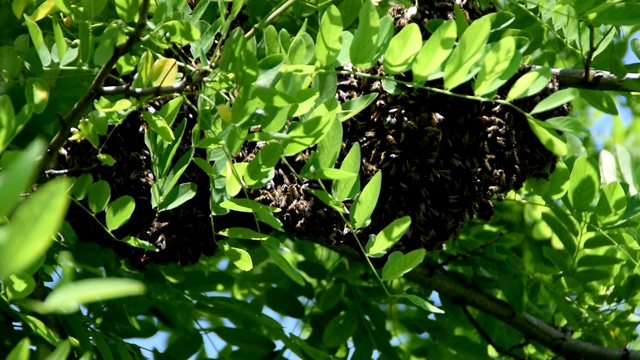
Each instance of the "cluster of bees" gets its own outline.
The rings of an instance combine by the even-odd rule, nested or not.
[[[409,215],[412,219],[411,228],[396,248],[407,251],[415,248],[438,249],[448,240],[455,237],[465,222],[474,218],[487,221],[493,217],[494,200],[501,201],[509,191],[519,189],[529,177],[545,177],[554,169],[556,158],[538,140],[522,114],[493,102],[481,102],[449,96],[421,89],[410,89],[397,96],[383,91],[381,81],[353,75],[339,76],[336,97],[341,103],[371,93],[378,93],[376,101],[367,109],[343,124],[343,158],[355,141],[361,146],[361,180],[363,185],[378,171],[382,171],[382,190],[370,227],[359,231],[358,237],[362,242],[399,217]],[[294,178],[287,168],[279,165],[278,173],[268,186],[253,193],[257,200],[283,210],[279,216],[287,230],[303,237],[311,236],[357,247],[353,235],[348,232],[338,215],[304,190],[314,185]],[[402,5],[390,9],[398,29],[410,22],[436,17],[447,19],[453,17],[453,2],[421,3],[421,7],[407,15]],[[529,112],[539,101],[557,90],[557,83],[553,80],[542,94],[518,101],[515,105]],[[472,20],[482,15],[474,2],[463,2],[463,13]],[[524,68],[498,91],[497,98],[504,97],[515,80],[529,70]],[[569,109],[564,106],[542,114],[541,119],[568,115]],[[365,71],[373,75],[385,75],[380,64]],[[456,88],[457,93],[473,94],[470,83]],[[442,88],[441,80],[425,84],[431,87]],[[348,63],[342,70],[349,71],[354,68]]]
[[[382,187],[377,207],[373,214],[371,225],[357,234],[360,241],[366,241],[368,234],[375,234],[398,217],[409,215],[412,219],[412,226],[395,249],[406,251],[417,248],[434,250],[456,235],[464,223],[474,218],[491,220],[495,200],[502,200],[509,191],[519,189],[529,177],[545,177],[554,167],[555,157],[539,143],[522,114],[495,103],[473,101],[419,89],[409,89],[398,96],[385,92],[379,80],[351,75],[340,75],[336,95],[338,101],[345,102],[364,95],[378,93],[376,101],[361,113],[343,123],[343,144],[337,167],[355,142],[361,146],[361,164],[360,179],[363,187],[378,170],[382,172]],[[211,255],[217,251],[210,213],[210,178],[191,163],[180,181],[192,181],[198,184],[198,194],[182,206],[158,214],[151,208],[149,196],[153,179],[148,151],[144,142],[144,121],[134,113],[106,139],[102,150],[116,159],[115,166],[95,166],[96,151],[87,141],[67,143],[58,160],[62,169],[91,169],[94,180],[104,179],[112,186],[112,200],[123,195],[134,196],[136,209],[129,222],[114,232],[117,237],[132,235],[156,245],[160,252],[150,252],[113,241],[83,209],[73,205],[67,217],[80,239],[88,239],[115,249],[120,257],[127,258],[134,264],[178,262],[183,264],[196,262],[202,254]],[[314,197],[309,190],[320,188],[315,181],[300,179],[285,164],[277,164],[273,178],[262,188],[248,190],[247,197],[282,210],[275,214],[282,222],[285,230],[299,237],[312,237],[357,248],[355,241],[339,214]],[[420,2],[419,8],[409,11],[400,6],[390,9],[398,30],[410,22],[424,23],[433,18],[450,19],[454,13],[452,1]],[[235,226],[253,226],[252,214],[233,213],[214,217],[213,224],[217,230]],[[515,104],[527,112],[542,98],[558,90],[553,80],[546,90],[537,97],[520,100]],[[260,149],[255,143],[247,142],[234,158],[238,162],[249,162]],[[471,21],[483,15],[474,1],[458,1],[465,16]],[[296,172],[302,169],[313,148],[287,160]],[[542,114],[541,119],[568,114],[569,108],[561,107]],[[196,122],[191,109],[184,109],[182,117],[187,117],[189,130]],[[504,97],[511,84],[528,69],[524,69],[497,93]],[[374,75],[385,75],[380,64],[365,71]],[[179,152],[185,152],[192,140],[186,134]],[[472,94],[470,84],[464,84],[455,91]],[[442,87],[442,82],[437,81],[426,84],[431,87]],[[342,70],[355,70],[348,63]]]

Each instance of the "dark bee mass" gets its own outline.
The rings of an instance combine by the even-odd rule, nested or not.
[[[343,123],[343,143],[338,165],[355,142],[361,146],[361,165],[360,180],[363,187],[377,171],[382,171],[382,190],[370,226],[358,233],[358,239],[363,242],[397,218],[407,215],[412,217],[411,228],[395,249],[408,251],[417,248],[434,250],[456,235],[465,222],[475,217],[486,222],[493,217],[494,200],[502,200],[509,191],[519,189],[529,177],[546,177],[554,167],[556,158],[538,142],[523,115],[497,103],[473,101],[421,89],[406,89],[396,96],[385,92],[380,81],[351,74],[339,76],[336,98],[341,103],[375,92],[379,95],[370,107]],[[139,114],[131,114],[108,138],[102,139],[102,151],[113,156],[117,162],[111,167],[96,165],[96,150],[86,141],[67,143],[58,158],[60,168],[90,172],[95,180],[102,179],[111,183],[112,199],[128,194],[136,199],[136,209],[128,223],[113,233],[119,238],[131,235],[155,245],[160,251],[150,252],[115,241],[80,207],[73,205],[67,217],[81,240],[93,241],[114,248],[121,257],[130,259],[135,266],[149,262],[196,262],[202,254],[216,253],[215,232],[233,226],[255,227],[256,222],[250,215],[233,212],[227,215],[210,217],[210,199],[218,196],[209,190],[216,183],[192,162],[178,182],[195,182],[198,187],[197,195],[182,206],[157,214],[150,206],[150,187],[154,180],[150,165],[149,153],[144,142],[145,123]],[[313,196],[312,191],[320,187],[316,182],[299,179],[288,166],[281,163],[276,166],[274,177],[264,187],[248,189],[246,196],[258,202],[281,209],[275,215],[281,220],[286,231],[299,237],[321,238],[330,243],[358,247],[338,213]],[[412,21],[425,26],[430,19],[448,19],[454,16],[453,1],[422,2],[415,10],[397,6],[389,10],[398,31]],[[187,151],[191,143],[191,130],[196,123],[197,114],[185,105],[180,116],[187,119],[187,130],[176,158]],[[237,162],[249,162],[265,144],[260,142],[246,142],[233,159]],[[551,81],[546,90],[536,96],[515,102],[522,109],[529,112],[541,99],[558,90],[555,81]],[[484,15],[474,1],[462,1],[462,13],[470,22]],[[287,160],[298,174],[314,149],[307,150]],[[523,69],[498,91],[498,98],[504,97],[515,80],[529,69]],[[569,114],[566,106],[539,115],[542,119]],[[461,94],[472,94],[471,84],[467,82],[454,90]],[[363,72],[375,75],[384,75],[382,66],[378,65]],[[441,80],[425,84],[433,88],[442,88]],[[204,151],[198,148],[196,156],[206,158]],[[348,64],[339,70],[356,70]],[[429,33],[422,27],[425,40]],[[410,80],[410,74],[404,74],[403,79]]]

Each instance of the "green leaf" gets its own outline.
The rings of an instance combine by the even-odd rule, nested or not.
[[[189,21],[172,20],[163,23],[160,27],[160,29],[165,31],[169,36],[169,40],[174,43],[178,44],[180,46],[184,46],[193,41],[195,41],[200,38],[200,32],[196,26]]]
[[[114,230],[122,226],[128,221],[132,214],[135,208],[135,200],[130,196],[126,195],[121,197],[110,203],[107,209],[106,214],[106,225],[109,230]]]
[[[105,154],[99,154],[95,157],[104,164],[108,166],[112,166],[114,165],[116,161],[111,155]]]
[[[414,59],[422,47],[422,37],[418,24],[412,23],[403,28],[398,34],[391,39],[389,46],[384,54],[383,63],[385,73],[391,75],[402,73],[411,68]]]
[[[100,37],[99,44],[95,50],[93,60],[96,65],[102,66],[108,62],[113,56],[118,39],[119,33],[121,28],[120,24],[114,22],[107,27]]]
[[[553,109],[561,105],[569,102],[573,100],[579,93],[577,89],[573,88],[569,88],[560,90],[552,94],[538,103],[530,113],[533,114],[542,112]]]
[[[281,49],[279,41],[278,33],[273,25],[269,25],[268,27],[264,29],[263,34],[263,40],[267,56],[281,53]]]
[[[378,52],[377,44],[379,33],[380,19],[375,7],[371,0],[365,0],[363,5],[360,10],[358,18],[358,25],[352,42],[350,48],[350,55],[351,61],[356,68],[369,68],[376,61],[375,56]]]
[[[40,320],[30,315],[25,315],[19,314],[22,321],[29,326],[32,331],[50,344],[55,346],[61,341],[60,337],[56,332],[49,328]]]
[[[589,267],[606,266],[610,266],[619,264],[625,261],[624,259],[621,259],[614,256],[606,255],[585,255],[579,258],[577,263],[577,267]]]
[[[593,13],[587,13],[590,20],[596,23],[600,23],[618,26],[634,26],[640,23],[640,4],[632,2],[626,2],[614,3],[612,2],[607,8]]]
[[[168,359],[189,359],[203,347],[203,336],[197,331],[192,330],[171,338],[172,341],[162,355]]]
[[[245,250],[238,248],[229,246],[228,244],[223,244],[223,248],[226,254],[229,258],[232,263],[242,271],[250,271],[253,267],[253,263],[250,254]]]
[[[418,295],[404,294],[399,294],[397,295],[393,295],[393,297],[400,298],[405,298],[412,302],[415,305],[427,311],[434,313],[445,313],[444,311],[438,308],[427,301],[421,297],[417,296]]]
[[[569,273],[569,266],[567,260],[561,255],[559,251],[555,250],[548,246],[544,246],[543,249],[542,248],[544,257],[548,259],[552,263],[558,267],[565,275]]]
[[[32,293],[35,288],[36,284],[32,276],[28,274],[22,273],[17,273],[9,276],[3,281],[8,299],[13,301],[22,299],[26,297]]]
[[[399,278],[421,264],[426,255],[426,249],[417,249],[405,254],[398,251],[392,252],[382,270],[382,280],[387,281],[392,281]]]
[[[247,186],[252,187],[257,185],[261,188],[264,183],[273,177],[273,172],[275,165],[279,162],[284,150],[282,145],[277,142],[271,143],[264,146],[249,163],[244,174],[244,179]]]
[[[310,35],[306,33],[302,33],[294,38],[290,46],[286,56],[287,64],[299,64],[306,65],[310,63],[313,58],[314,54],[314,44],[313,40]]]
[[[85,173],[76,178],[72,187],[72,193],[74,197],[78,200],[83,200],[87,195],[93,185],[93,176],[89,173]]]
[[[161,117],[157,115],[144,111],[142,114],[150,128],[155,132],[165,141],[172,142],[176,139],[172,130],[165,120]]]
[[[38,158],[44,153],[46,146],[44,140],[36,139],[24,150],[19,153],[9,164],[0,171],[0,198],[3,198],[0,202],[0,217],[8,214],[18,203],[20,199],[20,194],[34,181],[38,167]]]
[[[546,126],[565,133],[572,134],[579,136],[590,136],[590,130],[584,126],[582,122],[581,122],[575,118],[569,117],[555,117],[550,119],[545,120],[544,123]]]
[[[7,355],[6,360],[30,360],[30,352],[31,342],[29,338],[25,337],[18,342],[13,348],[9,354]]]
[[[518,79],[512,87],[509,92],[506,99],[508,101],[512,101],[518,99],[527,97],[536,94],[545,88],[548,84],[551,77],[551,70],[547,68],[541,68],[530,71]]]
[[[176,80],[178,71],[178,67],[176,59],[164,58],[160,59],[156,60],[151,69],[150,78],[152,86],[169,86],[174,84]]]
[[[326,10],[322,17],[320,24],[320,30],[318,33],[316,40],[315,53],[316,57],[319,62],[321,67],[325,67],[333,63],[337,58],[341,48],[342,35],[343,27],[341,15],[338,9],[335,5],[330,5]]]
[[[239,227],[231,227],[233,228],[228,228],[221,231],[218,234],[231,238],[245,239],[252,240],[258,240],[262,241],[268,239],[269,235],[259,233],[253,230],[247,228]]]
[[[40,313],[46,313],[69,314],[80,310],[79,306],[94,302],[133,296],[143,295],[146,290],[145,284],[137,280],[125,278],[89,278],[63,284],[53,290],[40,305],[37,309]]]
[[[280,211],[280,209],[269,207],[253,200],[248,199],[244,199],[232,198],[233,199],[226,200],[219,205],[225,208],[230,209],[230,210],[248,213],[255,212],[262,210],[271,211]]]
[[[545,125],[544,122],[538,120],[533,118],[527,118],[528,122],[531,129],[538,138],[543,145],[552,152],[556,155],[561,157],[566,156],[568,151],[566,142],[559,136],[555,130],[549,130],[550,126]]]
[[[376,235],[374,241],[366,245],[366,254],[369,256],[374,256],[385,252],[399,240],[401,239],[403,235],[407,232],[410,226],[411,222],[410,216],[405,216],[395,220]]]
[[[359,191],[360,185],[358,176],[357,178],[351,178],[336,180],[332,182],[332,194],[338,202],[340,202],[352,197]],[[357,175],[360,170],[361,152],[359,143],[355,142],[341,164],[340,170],[351,172]]]
[[[69,341],[70,340],[64,340],[60,342],[59,342],[56,348],[47,358],[47,359],[56,360],[63,360],[68,359],[68,357],[71,351],[71,345]]]
[[[67,210],[69,200],[67,193],[70,183],[68,179],[62,178],[56,178],[44,184],[16,210],[10,219],[6,233],[0,232],[0,278],[26,270],[42,256],[50,246],[54,237],[61,225]]]
[[[585,156],[581,156],[575,161],[570,177],[570,183],[568,193],[569,202],[576,211],[588,211],[595,200],[600,188],[600,175],[597,163],[594,159]]]
[[[115,0],[116,10],[119,17],[126,22],[130,22],[134,21],[139,9],[140,4],[138,0]]]
[[[50,90],[48,85],[43,79],[39,78],[28,78],[26,82],[25,89],[25,95],[27,102],[32,108],[33,112],[36,114],[41,114],[45,109],[47,105],[49,98],[49,94]]]
[[[516,42],[514,37],[508,36],[499,41],[490,45],[486,55],[482,62],[482,65],[474,83],[474,94],[480,96],[494,92],[505,83],[516,73],[519,68],[522,57],[520,53],[516,51]]]
[[[181,184],[176,187],[172,188],[170,192],[165,196],[160,204],[158,204],[158,211],[170,210],[179,206],[191,199],[196,195],[197,187],[198,186],[194,183],[189,182]]]
[[[94,46],[94,42],[92,39],[92,35],[90,25],[88,21],[80,21],[78,25],[79,31],[79,37],[80,41],[79,46],[79,50],[80,62],[83,64],[88,64],[92,56]]]
[[[342,204],[338,201],[331,195],[323,190],[308,189],[309,192],[331,208],[340,213],[343,214],[346,212]]]
[[[624,215],[627,205],[627,200],[623,187],[617,182],[612,182],[604,186],[597,204],[596,211],[597,216],[602,220],[603,224],[614,224]]]
[[[42,32],[35,21],[30,17],[26,15],[23,15],[32,41],[37,52],[43,67],[48,67],[51,62],[51,55],[44,41]]]
[[[232,346],[236,346],[241,350],[247,351],[249,353],[255,358],[264,358],[274,350],[276,346],[272,341],[260,332],[255,330],[217,326],[212,329],[221,339]]]
[[[369,226],[371,216],[377,204],[382,182],[382,172],[378,171],[371,179],[359,195],[357,195],[350,209],[350,220],[354,229],[355,230]]]
[[[598,269],[588,269],[586,270],[582,270],[577,272],[573,277],[581,283],[585,284],[590,282],[595,281],[607,280],[611,278],[611,273],[612,272]]]
[[[580,96],[590,105],[596,109],[608,114],[614,115],[618,115],[618,112],[616,104],[612,95],[606,92],[600,91],[591,90],[583,89],[579,89]]]
[[[338,114],[338,119],[343,122],[351,118],[359,113],[370,105],[375,100],[379,93],[370,93],[345,102],[341,105],[341,109]]]
[[[525,291],[525,283],[524,279],[520,276],[505,276],[499,278],[498,282],[503,293],[508,302],[516,313],[520,314],[524,313],[526,296]]]
[[[446,89],[452,89],[468,80],[472,75],[477,62],[483,57],[485,47],[488,41],[491,28],[490,18],[486,16],[474,21],[464,33],[460,39],[457,46],[453,51],[444,68],[444,81]]]
[[[195,151],[196,150],[192,147],[182,156],[178,160],[167,176],[162,178],[158,179],[157,184],[162,200],[172,190],[182,175],[186,170],[192,159]],[[162,202],[163,200],[159,201]]]
[[[295,282],[301,286],[304,286],[305,284],[304,280],[293,265],[284,257],[280,254],[279,254],[277,250],[269,246],[265,246],[265,248],[278,267],[290,278]]]
[[[103,211],[106,207],[109,201],[111,194],[111,190],[108,182],[104,180],[99,180],[98,182],[94,183],[89,191],[88,196],[88,203],[89,207],[93,213],[97,213]]]
[[[326,136],[319,142],[317,148],[318,158],[318,162],[321,168],[332,168],[335,164],[342,148],[343,130],[342,124],[336,116],[335,118],[331,119],[331,124]]]
[[[629,188],[628,193],[632,196],[636,195],[638,192],[635,186],[634,169],[629,151],[623,146],[619,144],[615,146],[615,154],[617,161],[618,167],[623,180],[627,184]]]
[[[333,318],[329,322],[324,330],[322,341],[325,346],[329,348],[333,348],[345,344],[350,337],[354,334],[358,326],[359,318],[354,312],[345,312],[343,311]]]
[[[137,238],[133,236],[128,236],[121,240],[120,241],[125,243],[133,247],[139,248],[150,251],[157,252],[159,251],[159,249],[153,245],[146,241]]]
[[[447,59],[453,50],[457,36],[456,29],[456,24],[454,20],[448,20],[443,23],[431,36],[424,45],[416,57],[412,67],[413,79],[414,83],[422,84],[429,79],[431,75],[437,72],[441,73]]]

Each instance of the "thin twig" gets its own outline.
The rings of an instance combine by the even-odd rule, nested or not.
[[[589,50],[586,58],[585,63],[583,78],[583,82],[587,85],[590,81],[591,63],[596,50],[595,45],[595,31],[593,25],[588,25],[589,33]]]
[[[179,82],[175,84],[167,86],[161,86],[142,88],[135,88],[128,85],[108,86],[99,88],[97,92],[101,95],[122,95],[134,97],[140,97],[152,95],[158,95],[175,93],[184,91],[189,86],[198,84],[204,81],[206,75],[213,70],[208,67],[204,67],[195,71],[192,77],[185,77]]]
[[[250,29],[245,35],[245,39],[249,39],[254,35],[255,31],[263,28],[270,23],[277,17],[285,11],[292,5],[298,1],[296,0],[289,0],[277,9],[270,15],[267,18],[264,22],[261,22]]]

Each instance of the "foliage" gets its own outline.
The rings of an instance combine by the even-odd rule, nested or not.
[[[636,179],[638,110],[634,81],[618,82],[619,95],[598,89],[598,77],[619,76],[638,71],[638,65],[622,63],[628,43],[640,54],[639,41],[629,38],[640,20],[639,5],[631,1],[494,1],[497,10],[468,23],[468,9],[453,8],[456,19],[412,23],[395,32],[389,1],[241,1],[97,0],[0,0],[3,31],[0,40],[0,251],[0,352],[11,358],[191,358],[335,358],[488,358],[502,356],[544,358],[559,355],[588,358],[621,348],[637,350],[636,314],[640,288],[638,231],[639,198]],[[533,178],[497,205],[492,221],[472,220],[438,252],[419,249],[404,253],[396,245],[408,231],[416,231],[409,216],[400,216],[368,239],[357,238],[371,223],[385,181],[382,170],[367,180],[361,177],[359,144],[342,150],[342,125],[376,101],[373,93],[340,103],[336,97],[339,76],[351,74],[364,78],[379,78],[388,93],[414,87],[456,98],[494,102],[522,114],[541,143],[560,158],[548,179]],[[149,208],[156,218],[191,207],[201,194],[203,182],[186,177],[188,167],[198,166],[210,193],[205,200],[218,253],[187,265],[146,263],[142,270],[122,253],[150,256],[165,249],[126,231],[134,212]],[[296,176],[318,185],[308,191],[339,215],[356,248],[327,239],[299,239],[284,230],[275,208],[246,197],[250,190],[268,186],[278,163],[290,164],[301,154],[309,157]],[[118,165],[105,141],[136,118],[145,120],[144,140],[151,168],[148,202],[118,193],[118,184],[93,177],[86,167],[60,173],[56,166],[64,141],[84,141],[97,150],[96,161],[106,168]],[[111,244],[98,244],[77,235],[65,215],[71,202],[109,237]],[[588,70],[592,67],[609,73],[583,77],[571,87],[539,99],[558,68]],[[588,129],[600,114],[614,115],[613,132],[602,142],[596,142]],[[160,332],[169,333],[166,347],[143,349],[132,339],[152,337]],[[542,114],[571,101],[574,115],[541,121]],[[233,227],[218,219],[228,213],[248,213],[250,221]],[[523,65],[533,66],[511,86],[504,100],[495,96]],[[513,324],[530,316],[551,326],[527,330]],[[259,148],[249,162],[237,162],[236,156],[248,143]],[[633,120],[626,126],[618,113],[623,101]],[[537,104],[529,113],[515,105],[522,98]],[[383,76],[365,72],[381,62]],[[215,333],[215,353],[204,349]],[[351,62],[358,70],[335,70]],[[555,340],[576,347],[568,353]],[[413,3],[405,3],[409,21]],[[296,323],[294,329],[282,328],[285,322]],[[459,89],[469,83],[471,94]]]

